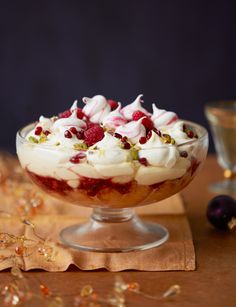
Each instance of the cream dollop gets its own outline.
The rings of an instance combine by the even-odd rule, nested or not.
[[[101,95],[97,95],[91,98],[85,97],[82,99],[85,104],[84,108],[83,106],[83,111],[85,115],[87,115],[92,123],[101,123],[110,112],[111,108],[105,97]]]
[[[31,136],[32,137],[38,140],[39,140],[40,136],[35,134],[35,130],[37,127],[41,127],[43,131],[50,131],[53,124],[53,120],[51,118],[47,118],[43,116],[40,116],[39,121],[35,127],[35,128],[30,131],[27,135],[26,137],[28,140]]]
[[[130,152],[129,150],[125,150],[121,148],[120,140],[114,137],[109,133],[105,131],[104,137],[102,140],[94,144],[92,148],[87,151],[87,159],[90,163],[94,165],[99,164],[105,165],[112,164],[117,164],[125,162],[129,160],[130,158]]]
[[[125,136],[133,143],[134,143],[138,142],[140,138],[146,135],[146,130],[144,126],[142,124],[142,118],[141,118],[137,121],[132,121],[122,126],[117,127],[115,131],[115,132],[121,134],[119,135]]]
[[[142,94],[138,95],[136,99],[130,104],[124,107],[121,111],[121,112],[127,120],[132,120],[132,116],[135,110],[136,111],[142,111],[144,114],[149,115],[148,111],[144,108],[143,109],[142,105],[141,105],[143,101],[142,98],[143,95]]]
[[[158,128],[163,126],[172,124],[173,123],[177,120],[178,120],[178,115],[177,117],[176,113],[169,111],[165,111],[167,110],[157,108],[155,104],[152,104],[153,112],[153,116],[152,114],[151,119],[153,122],[155,127]]]
[[[176,162],[179,157],[179,153],[176,147],[176,146],[169,144],[165,144],[162,142],[160,137],[154,132],[152,132],[151,138],[144,144],[142,144],[138,143],[137,146],[141,148],[139,151],[139,158],[146,158],[148,162],[151,166],[155,166],[171,168],[175,165]]]
[[[51,118],[47,118],[43,116],[40,116],[39,121],[39,122],[36,127],[39,126],[40,126],[44,129],[42,130],[50,130],[53,124],[53,122]]]
[[[118,126],[125,125],[127,121],[125,117],[121,114],[121,104],[119,101],[118,106],[115,110],[111,112],[104,118],[103,123],[106,127],[113,129],[116,129]]]

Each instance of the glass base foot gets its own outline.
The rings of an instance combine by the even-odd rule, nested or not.
[[[159,246],[168,240],[169,234],[166,228],[158,224],[146,222],[142,222],[133,212],[131,209],[95,209],[89,221],[83,224],[75,225],[69,227],[62,230],[60,234],[61,241],[67,246],[86,251],[99,252],[126,252],[138,250],[144,250]]]
[[[210,186],[209,184],[209,190],[215,193],[228,194],[236,194],[236,180],[231,180],[227,179],[225,180],[211,184]]]

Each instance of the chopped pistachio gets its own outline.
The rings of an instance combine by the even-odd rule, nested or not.
[[[129,151],[131,152],[131,156],[133,160],[138,160],[138,150],[134,148],[133,148]]]
[[[175,140],[168,134],[162,134],[161,138],[162,142],[166,144],[170,144],[174,145],[175,144]]]
[[[39,139],[39,142],[40,144],[46,142],[47,141],[47,137],[43,134],[42,133]]]
[[[73,145],[74,149],[77,150],[83,150],[87,149],[87,145],[84,143],[77,143]]]
[[[105,153],[105,150],[103,149],[99,149],[99,155],[100,157],[104,157]]]
[[[35,143],[37,144],[38,142],[37,138],[36,138],[32,136],[30,136],[29,139],[30,142]]]

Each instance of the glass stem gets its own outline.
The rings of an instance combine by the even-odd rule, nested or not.
[[[129,208],[116,209],[102,208],[94,208],[93,211],[91,218],[96,221],[100,222],[115,223],[125,222],[131,220],[135,215],[134,210]]]

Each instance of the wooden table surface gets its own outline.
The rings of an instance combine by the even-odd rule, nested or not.
[[[107,294],[111,290],[114,280],[115,275],[119,275],[127,282],[135,281],[141,284],[142,290],[153,295],[159,295],[171,285],[176,284],[180,285],[182,290],[180,295],[161,303],[160,306],[220,306],[236,306],[236,233],[227,233],[215,230],[211,226],[207,221],[205,216],[207,203],[214,195],[207,190],[207,185],[211,182],[221,179],[222,171],[218,165],[214,156],[209,156],[201,172],[187,188],[182,193],[184,197],[187,213],[192,231],[196,253],[197,265],[196,271],[188,272],[179,271],[167,272],[144,272],[128,271],[117,273],[111,273],[104,270],[94,271],[90,272],[80,271],[74,267],[66,272],[58,273],[51,273],[39,271],[33,271],[25,273],[30,283],[34,285],[36,281],[47,285],[54,294],[59,294],[64,300],[67,306],[73,306],[73,298],[85,284],[89,284],[93,286],[99,294]],[[127,306],[157,306],[160,304],[154,301],[131,293],[127,295]],[[9,271],[5,271],[0,274],[0,283],[5,282],[11,278]],[[30,304],[26,306],[35,306]]]

